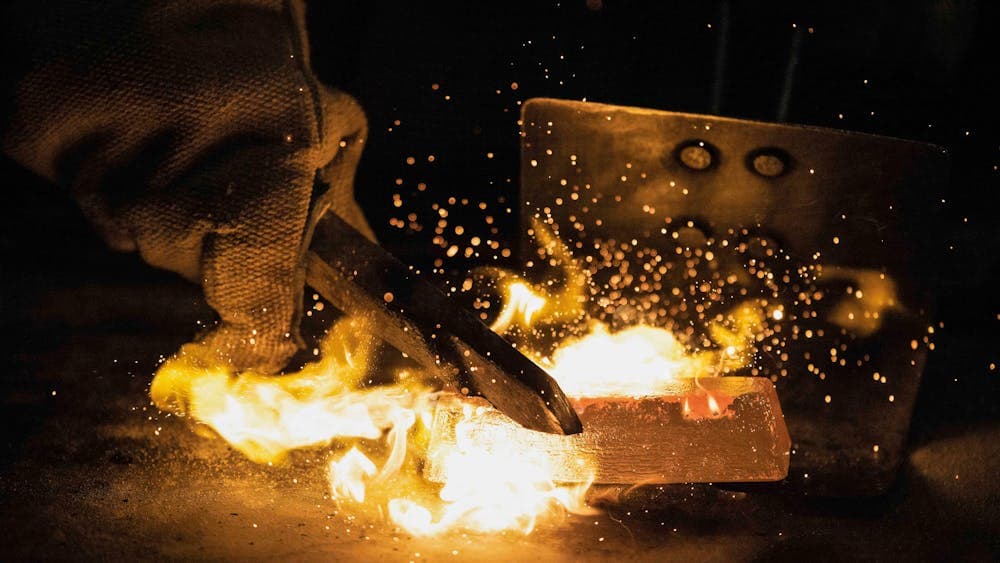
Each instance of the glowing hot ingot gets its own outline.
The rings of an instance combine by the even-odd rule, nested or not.
[[[464,438],[486,449],[499,447],[528,452],[548,461],[551,480],[564,483],[593,482],[613,484],[770,481],[779,480],[787,476],[790,441],[773,385],[765,378],[719,377],[702,379],[700,387],[692,379],[678,380],[659,396],[642,398],[571,399],[584,425],[584,433],[555,438],[517,426],[502,414],[477,398],[452,397],[441,401],[437,410],[432,441],[428,449],[427,478],[450,483],[451,475],[445,452],[461,447],[461,442],[452,430],[466,408],[476,409],[475,417],[465,421]],[[709,405],[710,397],[717,401],[715,409]]]
[[[546,462],[551,480],[566,483],[657,483],[771,481],[783,479],[788,471],[790,442],[773,384],[768,379],[752,377],[690,377],[714,363],[712,355],[687,356],[675,350],[670,332],[643,326],[611,335],[600,325],[593,333],[555,352],[551,372],[565,389],[585,428],[582,434],[554,438],[519,426],[478,398],[454,396],[438,401],[425,475],[433,481],[450,482],[452,478],[449,456],[472,443],[477,448],[514,450]],[[596,339],[598,344],[591,348],[587,344]]]
[[[567,483],[652,483],[774,481],[787,476],[790,442],[773,384],[765,378],[707,377],[746,365],[754,350],[753,341],[765,318],[761,308],[749,302],[734,307],[723,321],[708,326],[717,348],[690,353],[668,329],[639,325],[615,332],[593,320],[586,335],[563,342],[549,357],[534,358],[560,383],[584,424],[583,434],[553,438],[518,426],[480,399],[453,395],[438,402],[425,473],[430,480],[449,483],[453,480],[451,457],[469,447],[491,450],[511,450],[544,462],[551,480]],[[505,308],[500,312],[501,327],[510,326],[514,318],[527,326],[536,312],[526,315],[522,293],[536,296],[539,290],[526,287],[521,293],[509,292]]]

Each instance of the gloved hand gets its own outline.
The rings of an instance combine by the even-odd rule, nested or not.
[[[4,151],[29,169],[68,188],[112,248],[138,251],[147,263],[176,272],[202,285],[206,299],[222,320],[205,338],[220,358],[239,370],[278,371],[297,348],[303,285],[303,261],[314,219],[329,206],[363,232],[371,233],[353,198],[353,177],[367,130],[363,110],[350,96],[321,86],[310,71],[302,3],[278,0],[107,2],[69,1],[42,3],[32,0],[7,7],[5,33],[16,67],[6,101],[13,106],[3,132]]]

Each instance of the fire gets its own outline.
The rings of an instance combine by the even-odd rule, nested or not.
[[[443,465],[447,480],[438,495],[443,503],[436,521],[430,508],[406,499],[395,499],[389,503],[389,513],[393,520],[413,535],[435,535],[459,525],[465,529],[477,532],[492,532],[504,530],[517,530],[526,534],[531,532],[541,516],[565,511],[576,514],[592,514],[597,512],[585,504],[584,499],[591,482],[569,485],[560,485],[553,482],[550,462],[545,456],[518,448],[514,441],[487,449],[472,438],[472,431],[483,414],[482,407],[463,406],[463,418],[455,425],[456,445],[450,452],[436,452],[443,457]]]
[[[454,426],[455,447],[434,453],[447,475],[442,486],[423,480],[421,469],[438,394],[418,379],[367,388],[364,383],[376,344],[359,320],[346,319],[334,325],[322,343],[320,360],[295,373],[276,377],[252,373],[236,374],[218,363],[197,343],[188,345],[160,367],[149,390],[156,405],[204,425],[256,463],[282,463],[297,449],[330,448],[327,470],[330,500],[388,517],[397,526],[416,536],[438,535],[461,529],[481,533],[508,530],[530,533],[542,518],[595,512],[585,503],[592,478],[573,483],[557,483],[552,459],[513,440],[493,440],[488,448],[476,436],[486,412],[466,405]],[[640,325],[613,332],[607,325],[591,319],[584,334],[564,341],[547,355],[535,354],[534,360],[547,369],[570,397],[640,397],[660,394],[675,379],[715,373],[744,363],[753,348],[753,333],[765,319],[761,307],[748,303],[733,309],[726,322],[709,327],[717,348],[692,352],[667,329]],[[536,227],[544,255],[565,267],[563,284],[532,285],[516,275],[493,271],[505,303],[493,326],[500,333],[516,326],[528,338],[536,328],[583,319],[588,277],[554,235]],[[702,388],[703,394],[685,399],[685,416],[719,416],[726,406]],[[588,457],[582,451],[578,460],[583,474],[594,475]]]
[[[614,333],[603,323],[593,322],[588,333],[559,347],[549,359],[539,359],[541,365],[556,379],[566,394],[573,397],[606,397],[623,396],[638,397],[656,395],[671,382],[680,377],[694,377],[711,372],[713,367],[711,358],[690,354],[669,330],[643,325],[633,326]]]
[[[251,460],[262,463],[282,461],[289,451],[303,448],[325,446],[334,440],[357,439],[375,440],[413,420],[418,412],[430,412],[432,393],[424,387],[396,385],[362,389],[360,385],[374,342],[353,321],[334,326],[323,344],[322,359],[297,373],[276,377],[249,372],[235,376],[227,367],[211,363],[210,354],[197,343],[187,345],[175,356],[162,365],[155,376],[150,391],[152,399],[161,409],[188,416],[210,428]]]
[[[557,279],[551,279],[544,283],[535,285],[507,270],[490,267],[477,269],[477,273],[495,284],[504,302],[502,309],[491,325],[491,329],[502,334],[515,327],[524,330],[536,329],[542,326],[568,324],[585,317],[585,306],[589,300],[587,291],[590,286],[590,273],[576,261],[568,247],[543,223],[535,218],[532,223],[532,232],[538,245],[538,258],[559,268]]]
[[[333,496],[341,498],[348,498],[357,502],[365,502],[365,481],[376,474],[376,466],[370,459],[356,448],[353,448],[339,460],[331,460],[328,469],[328,476]]]
[[[593,513],[584,500],[589,483],[564,485],[553,482],[547,460],[510,447],[507,451],[483,448],[467,437],[448,457],[449,479],[438,492],[420,477],[419,458],[438,394],[419,384],[398,384],[367,388],[362,386],[373,344],[358,321],[350,320],[335,324],[323,342],[321,360],[296,373],[277,377],[251,373],[234,374],[227,368],[211,362],[211,355],[198,344],[189,344],[159,368],[151,387],[151,395],[157,406],[205,425],[250,459],[260,463],[278,463],[287,459],[289,452],[304,448],[348,448],[331,456],[327,469],[331,499],[377,513],[384,509],[392,522],[415,536],[437,535],[460,529],[478,532],[512,530],[530,534],[541,517],[568,513]],[[467,420],[456,425],[459,435],[467,435],[476,413],[468,411]]]
[[[755,337],[764,325],[765,313],[761,307],[749,301],[735,306],[723,320],[709,324],[708,330],[718,348],[691,352],[669,329],[640,324],[613,332],[608,325],[596,320],[590,320],[585,335],[564,339],[549,356],[532,351],[532,346],[523,347],[523,351],[550,374],[568,396],[578,398],[601,397],[641,397],[661,394],[672,382],[680,378],[698,378],[707,375],[717,375],[747,365],[756,349]],[[520,281],[509,285],[504,306],[498,316],[503,322],[494,322],[493,329],[502,332],[515,324],[531,326],[532,318],[539,325],[558,313],[541,295],[542,289]],[[721,413],[717,400],[705,391],[708,414],[717,415]]]
[[[766,315],[762,307],[753,301],[745,301],[736,305],[723,318],[708,325],[708,331],[717,348],[691,352],[670,329],[642,324],[636,324],[615,332],[606,324],[594,319],[587,321],[585,334],[565,339],[548,355],[534,351],[531,335],[546,326],[563,325],[570,321],[586,317],[587,289],[591,284],[590,271],[580,263],[548,225],[535,217],[531,230],[538,245],[537,256],[555,269],[559,284],[552,280],[534,285],[512,273],[495,268],[483,269],[500,288],[504,304],[490,328],[503,335],[516,327],[529,333],[527,345],[520,348],[555,378],[565,393],[571,397],[640,397],[660,394],[671,382],[679,378],[697,378],[704,375],[725,373],[749,364],[756,347],[755,337],[764,326]],[[708,395],[707,400],[710,412],[718,414],[719,410],[716,399]]]
[[[490,328],[496,332],[501,333],[506,332],[512,325],[525,326],[530,326],[534,317],[545,307],[547,300],[536,292],[525,282],[518,280],[506,285],[505,292],[507,303],[492,324]]]

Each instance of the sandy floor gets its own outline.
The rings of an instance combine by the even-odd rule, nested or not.
[[[543,523],[531,536],[513,534],[486,536],[458,534],[432,539],[414,538],[386,523],[355,518],[324,497],[325,488],[319,463],[276,468],[251,464],[220,442],[196,435],[185,421],[163,416],[147,405],[146,388],[159,356],[172,350],[189,335],[203,309],[190,287],[94,286],[47,293],[45,298],[22,307],[10,354],[13,361],[3,381],[1,410],[6,432],[0,455],[0,559],[347,559],[412,561],[462,559],[542,560],[746,560],[779,558],[840,559],[992,559],[1000,553],[1000,487],[994,478],[1000,453],[1000,425],[988,423],[931,429],[909,455],[897,487],[885,498],[863,501],[836,501],[726,492],[708,487],[680,488],[666,492],[638,491],[603,515]]]

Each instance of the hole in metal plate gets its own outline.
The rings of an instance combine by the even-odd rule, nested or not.
[[[789,170],[791,159],[786,151],[776,148],[764,148],[755,151],[749,154],[746,162],[747,166],[750,170],[758,175],[771,178],[778,177],[784,174]]]
[[[677,160],[685,167],[691,170],[698,171],[702,171],[710,169],[717,161],[718,152],[714,146],[707,142],[702,140],[692,140],[684,143],[679,146],[675,153]]]

